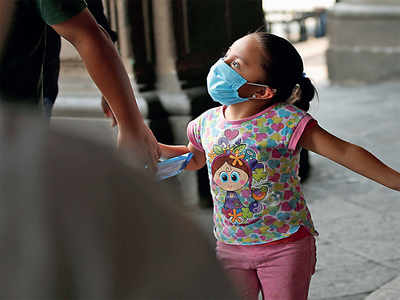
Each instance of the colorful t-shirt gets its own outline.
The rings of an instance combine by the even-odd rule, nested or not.
[[[188,139],[199,150],[205,152],[211,189],[214,205],[214,233],[217,239],[229,244],[249,245],[266,243],[288,237],[303,226],[313,235],[317,235],[302,192],[298,175],[300,150],[297,144],[305,127],[317,123],[312,117],[302,110],[292,105],[280,103],[269,107],[265,110],[247,119],[232,121],[226,120],[224,115],[225,105],[209,110],[188,124]]]

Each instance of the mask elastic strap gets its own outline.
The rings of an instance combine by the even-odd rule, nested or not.
[[[267,85],[260,84],[247,82],[247,84],[257,86],[263,87],[270,88],[273,93],[276,93],[277,91],[278,90],[274,89]]]

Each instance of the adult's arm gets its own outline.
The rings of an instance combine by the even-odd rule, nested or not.
[[[75,16],[61,23],[57,24],[51,25],[59,34],[72,43],[79,53],[90,75],[97,86],[108,102],[117,120],[119,129],[118,144],[121,146],[136,150],[137,153],[143,155],[147,162],[152,162],[154,166],[159,157],[159,148],[156,140],[153,134],[145,124],[138,108],[129,78],[117,51],[112,43],[105,34],[99,27],[87,7]]]
[[[87,7],[99,25],[101,25],[105,30],[113,42],[116,42],[118,39],[117,33],[111,29],[110,23],[106,16],[104,12],[104,7],[102,1],[103,0],[86,0],[87,6]]]

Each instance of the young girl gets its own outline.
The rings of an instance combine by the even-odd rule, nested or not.
[[[234,42],[224,56],[212,66],[207,78],[208,91],[213,100],[219,102],[222,106],[208,110],[188,125],[189,146],[171,146],[160,144],[163,157],[173,157],[190,151],[195,154],[187,169],[196,170],[207,164],[214,206],[214,233],[217,240],[217,256],[233,279],[243,299],[257,299],[260,289],[264,299],[274,300],[278,299],[297,300],[307,299],[310,280],[315,268],[315,240],[316,232],[300,186],[298,172],[300,151],[302,147],[326,157],[358,173],[390,188],[400,191],[400,174],[387,166],[361,147],[346,142],[328,133],[306,112],[315,93],[315,88],[303,72],[303,62],[296,50],[287,40],[266,32],[257,32],[245,36]]]

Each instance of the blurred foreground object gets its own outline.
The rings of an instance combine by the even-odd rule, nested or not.
[[[0,299],[9,299],[200,299],[233,299],[232,289],[228,284],[207,241],[199,230],[174,207],[167,191],[148,180],[144,174],[129,167],[117,158],[113,150],[65,133],[48,130],[42,119],[29,113],[2,108],[0,112],[0,136],[2,146],[0,150],[0,263]]]

